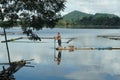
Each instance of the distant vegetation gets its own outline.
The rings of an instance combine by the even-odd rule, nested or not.
[[[32,14],[34,16],[31,16],[26,13],[21,13],[24,17],[25,18],[21,19],[15,14],[10,14],[13,16],[10,16],[10,20],[6,21],[2,21],[2,19],[0,22],[0,27],[6,27],[10,28],[14,26],[22,26],[22,28],[23,30],[27,28],[28,27],[32,27],[39,30],[40,28],[41,30],[41,28],[46,26],[46,27],[50,26],[48,27],[52,28],[57,24],[56,28],[57,27],[68,28],[104,28],[102,29],[107,28],[107,29],[110,28],[120,28],[120,17],[117,16],[113,14],[101,13],[97,13],[93,15],[94,14],[89,14],[78,11],[73,11],[63,16],[61,20],[58,20],[62,17],[59,15],[56,16],[55,14],[53,15],[57,17],[51,17],[51,15],[49,19],[42,18],[38,16],[40,15],[37,16],[37,17]],[[2,14],[0,10],[0,18],[1,20],[2,18]],[[52,16],[52,13],[48,13],[49,14],[44,14],[46,18],[47,18],[46,15],[51,14]],[[21,20],[17,21],[18,17]],[[7,13],[6,14],[6,15],[10,13],[9,12]],[[62,8],[64,9],[64,5]],[[47,11],[49,12],[49,10]],[[53,18],[55,19],[52,19]],[[44,19],[46,20],[43,20]]]
[[[120,28],[120,17],[117,16],[113,14],[101,13],[96,13],[95,15],[91,14],[89,14],[77,11],[72,11],[74,12],[68,13],[68,14],[63,16],[63,19],[58,22],[58,26],[60,26],[72,28]]]

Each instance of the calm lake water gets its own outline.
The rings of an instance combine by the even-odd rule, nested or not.
[[[120,50],[80,50],[71,52],[67,51],[62,51],[61,56],[61,64],[60,62],[59,66],[55,60],[54,56],[58,57],[58,52],[57,50],[55,54],[54,51],[54,40],[52,39],[44,39],[43,38],[41,42],[38,42],[30,41],[26,39],[21,39],[23,40],[19,40],[12,42],[10,42],[9,45],[11,59],[12,61],[24,59],[36,59],[30,64],[35,66],[36,67],[32,68],[25,67],[21,69],[16,73],[14,74],[16,79],[17,80],[120,80]],[[69,45],[73,45],[76,47],[102,47],[120,47],[120,41],[118,40],[111,40],[103,38],[97,37],[97,35],[120,35],[120,30],[118,29],[61,29],[57,28],[53,29],[47,29],[45,28],[39,31],[33,31],[36,33],[40,36],[43,37],[52,37],[57,35],[57,32],[60,32],[63,39],[62,39],[62,46],[64,47],[68,47]],[[8,36],[8,39],[22,37],[27,36],[22,34],[21,35],[21,30],[14,28],[16,29],[5,30],[10,33],[6,36]],[[7,55],[5,43],[0,43],[0,62],[8,62],[7,57]],[[72,38],[70,37],[74,37],[77,39],[75,39],[68,44],[66,42],[70,39],[64,39],[65,38]],[[4,40],[4,36],[0,36],[0,41]],[[0,33],[2,33],[2,29],[0,29]],[[0,70],[2,70],[2,66],[0,66]],[[11,32],[16,34],[11,34]],[[56,45],[57,47],[57,42]]]

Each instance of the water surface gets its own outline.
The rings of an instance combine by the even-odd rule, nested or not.
[[[40,42],[35,43],[26,39],[22,39],[24,40],[19,40],[14,42],[10,42],[9,45],[10,52],[11,58],[12,61],[24,59],[36,59],[30,64],[36,66],[33,68],[27,68],[25,67],[18,71],[15,75],[16,80],[120,80],[120,55],[120,51],[118,50],[83,50],[70,52],[68,51],[62,51],[61,56],[61,63],[58,65],[56,61],[55,62],[54,57],[55,55],[57,58],[58,54],[58,50],[54,56],[54,53],[54,40],[52,39],[44,39]],[[45,37],[52,37],[56,35],[57,35],[57,31],[61,33],[62,38],[67,38],[74,37],[78,39],[76,39],[67,44],[68,39],[62,39],[62,46],[64,47],[68,47],[69,45],[73,45],[76,47],[120,47],[120,41],[106,39],[104,38],[99,38],[95,36],[100,35],[120,35],[120,30],[118,29],[61,29],[57,28],[53,29],[48,29],[44,28],[43,30],[37,31],[33,31],[36,33],[40,36]],[[7,57],[6,47],[4,43],[0,43],[0,62],[8,62]],[[15,33],[14,35],[12,34],[8,34],[8,39],[26,36],[22,34],[21,35],[21,30],[15,29],[11,29],[9,30],[5,30],[10,33],[11,32]],[[0,41],[4,40],[4,36],[0,36]],[[2,28],[0,31],[2,34]],[[0,66],[0,69],[2,69],[2,66]],[[57,47],[57,42],[56,45]]]

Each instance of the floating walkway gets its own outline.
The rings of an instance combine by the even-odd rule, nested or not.
[[[11,42],[22,39],[30,39],[32,37],[17,37],[19,38],[14,38],[6,40],[7,41],[2,41],[0,42],[3,43],[7,42]],[[66,42],[68,43],[73,40],[78,38],[73,37],[71,38],[61,38],[64,39],[70,39]],[[53,37],[39,37],[42,39],[56,39]]]
[[[107,38],[110,37],[120,37],[120,36],[112,35],[98,35],[97,37]]]
[[[96,37],[98,37],[105,38],[113,40],[120,40],[120,36],[116,36],[108,35],[100,35]]]
[[[65,46],[65,48],[61,47],[60,48],[56,48],[56,50],[67,50],[71,51],[78,50],[120,50],[120,48],[110,47],[105,47],[101,48],[103,47],[97,48],[99,47],[95,48],[83,47],[78,48],[70,47],[66,48]]]

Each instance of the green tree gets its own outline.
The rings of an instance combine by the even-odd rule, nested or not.
[[[17,21],[19,20],[21,24],[22,27],[26,29],[31,27],[38,30],[43,28],[44,26],[52,28],[56,25],[56,23],[60,18],[61,20],[61,16],[60,11],[65,9],[65,4],[66,0],[0,0],[0,4],[1,8],[0,13],[0,17],[3,22],[6,20],[11,24],[9,27],[13,27],[16,22]],[[5,25],[4,23],[3,27]],[[7,27],[9,26],[7,25],[6,25]]]

